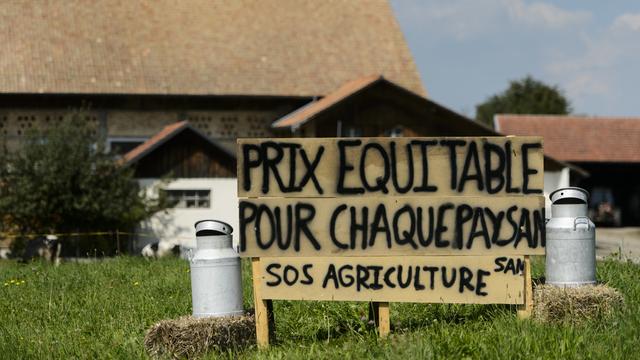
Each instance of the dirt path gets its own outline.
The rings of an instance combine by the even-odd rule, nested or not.
[[[598,258],[603,258],[609,256],[614,256],[622,260],[631,259],[633,262],[640,263],[640,227],[627,227],[623,228],[596,228],[596,254]]]

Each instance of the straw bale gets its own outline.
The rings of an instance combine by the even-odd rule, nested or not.
[[[554,323],[561,322],[577,324],[589,320],[595,320],[604,318],[610,315],[617,308],[624,306],[624,299],[622,295],[618,290],[603,284],[598,285],[564,288],[548,285],[537,285],[534,291],[534,301],[533,318],[542,322],[549,322]]]
[[[190,316],[181,317],[177,319],[163,320],[153,326],[148,330],[144,340],[144,346],[148,354],[153,358],[172,358],[176,359],[196,357],[210,351],[217,351],[221,352],[231,349],[238,349],[255,344],[255,320],[253,314],[248,314],[243,316],[225,317],[194,318]]]

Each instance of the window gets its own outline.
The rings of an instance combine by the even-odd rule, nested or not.
[[[177,208],[210,208],[210,190],[183,190],[165,189],[163,191],[170,207]]]

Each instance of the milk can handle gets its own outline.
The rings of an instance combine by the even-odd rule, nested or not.
[[[574,227],[573,225],[574,231],[577,229],[577,225],[581,223],[586,224],[587,226],[587,230],[590,230],[590,221],[588,217],[584,216],[579,216],[574,219]]]

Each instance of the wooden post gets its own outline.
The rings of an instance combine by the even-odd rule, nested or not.
[[[389,302],[369,302],[369,321],[373,321],[375,325],[378,329],[378,333],[381,338],[387,337],[390,331],[389,306]]]
[[[120,241],[119,232],[117,229],[115,233],[116,237],[117,251],[117,255],[121,255],[121,250]]]
[[[261,285],[261,279],[260,258],[252,258],[252,266],[253,288],[255,312],[256,334],[256,340],[259,348],[264,348],[268,347],[270,334],[272,333],[273,322],[273,312],[271,300],[266,300],[262,298],[260,289]]]
[[[385,302],[378,303],[378,329],[380,338],[385,338],[389,335],[390,331],[390,303]]]
[[[525,256],[524,259],[524,298],[524,304],[519,305],[518,312],[518,317],[522,319],[528,318],[532,315],[533,307],[533,288],[531,270],[531,265],[530,256]]]

